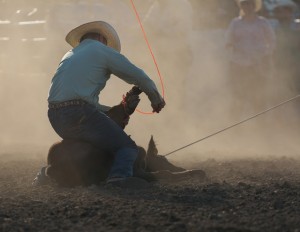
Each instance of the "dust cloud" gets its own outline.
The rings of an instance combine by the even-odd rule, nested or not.
[[[1,130],[0,139],[1,153],[15,151],[28,151],[45,155],[49,146],[60,139],[54,132],[47,119],[47,96],[52,76],[63,54],[70,48],[64,39],[67,32],[82,23],[95,20],[102,20],[111,23],[120,36],[123,54],[140,67],[153,79],[161,90],[157,72],[130,4],[130,0],[75,1],[33,1],[1,0],[0,5],[1,46],[0,57],[0,99],[1,115],[0,126]],[[164,154],[195,141],[257,113],[251,107],[241,115],[234,114],[231,109],[232,101],[237,99],[231,92],[229,79],[227,75],[228,61],[228,52],[224,47],[224,36],[225,28],[199,28],[195,20],[196,9],[186,0],[166,0],[162,1],[144,0],[135,1],[165,84],[165,97],[167,106],[160,114],[146,115],[135,113],[131,118],[130,124],[126,130],[138,144],[146,147],[150,136],[154,135],[160,153]],[[198,159],[258,156],[262,157],[275,156],[297,156],[299,152],[299,100],[298,100],[237,127],[169,156],[170,159],[178,162]],[[100,97],[101,104],[112,105],[119,103],[123,94],[132,87],[113,76]],[[279,82],[271,79],[268,91],[267,102],[268,108],[295,95],[286,85],[281,77]],[[147,98],[143,96],[139,109],[145,111],[151,111]],[[207,17],[214,17],[208,13]],[[25,24],[29,21],[33,24]]]

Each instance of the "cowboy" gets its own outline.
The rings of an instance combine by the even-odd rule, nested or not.
[[[275,35],[271,26],[265,18],[257,14],[262,4],[261,0],[236,0],[241,12],[239,17],[234,18],[231,22],[227,31],[226,40],[226,47],[231,49],[231,54],[229,72],[231,82],[232,92],[234,96],[234,102],[233,107],[237,114],[244,114],[250,107],[254,112],[262,110],[266,107],[267,103],[264,99],[266,98],[268,82],[272,76],[272,57],[275,46]],[[249,102],[251,107],[248,106]]]
[[[298,65],[300,57],[300,24],[295,19],[295,14],[298,8],[295,2],[291,0],[281,0],[273,7],[274,18],[278,20],[278,23],[275,29],[276,34],[277,38],[277,45],[275,55],[274,57],[277,70],[276,74],[277,74],[279,79],[281,79],[282,83],[287,83],[288,89],[292,91],[299,92],[300,88],[300,81],[299,77],[300,71],[299,65]]]
[[[129,84],[137,85],[148,97],[154,112],[159,113],[165,105],[165,101],[159,93],[154,83],[145,73],[145,72],[134,65],[124,56],[120,53],[121,47],[119,38],[113,27],[107,23],[102,21],[96,21],[84,24],[74,29],[67,34],[66,40],[73,48],[64,55],[52,80],[48,98],[49,107],[48,114],[49,120],[53,128],[59,136],[65,139],[74,139],[86,141],[103,150],[114,155],[114,161],[107,182],[119,182],[125,180],[133,175],[133,164],[137,156],[138,151],[135,142],[112,120],[105,113],[110,107],[99,104],[99,95],[109,79],[112,73]],[[37,185],[45,178],[45,169],[44,167],[35,179],[34,184]]]

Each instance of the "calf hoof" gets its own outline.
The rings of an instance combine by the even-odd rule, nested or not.
[[[157,180],[156,176],[152,173],[150,172],[146,172],[142,170],[139,171],[135,172],[134,173],[134,177],[140,178],[149,182],[156,181],[157,181]]]

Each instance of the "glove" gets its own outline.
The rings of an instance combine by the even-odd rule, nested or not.
[[[161,100],[162,101],[157,104],[151,104],[153,111],[154,112],[158,113],[163,109],[166,104],[164,100],[165,99],[161,99]]]

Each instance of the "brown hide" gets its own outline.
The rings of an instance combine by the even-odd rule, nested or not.
[[[65,186],[69,187],[81,185],[86,185],[97,184],[105,180],[108,176],[113,160],[113,154],[108,154],[86,142],[75,140],[63,140],[60,142],[53,144],[49,150],[48,157],[48,163],[47,174],[57,182],[61,186]],[[205,178],[205,173],[200,170],[195,170],[187,171],[170,163],[165,157],[158,155],[158,150],[152,136],[149,142],[147,153],[143,147],[138,147],[139,150],[137,158],[134,165],[134,176],[142,178],[149,181],[165,179],[166,180],[178,180],[196,175],[201,178]],[[113,119],[122,128],[124,128],[129,115],[133,113],[139,102],[139,98],[140,90],[135,87],[132,90],[128,92],[121,103],[111,108],[107,115]]]
[[[119,105],[112,107],[106,114],[113,120],[123,129],[124,129],[126,125],[124,123],[125,118],[124,115],[124,111],[123,107],[120,106],[122,105]]]
[[[52,178],[56,180],[59,185],[64,186],[90,185],[91,184],[98,183],[106,179],[108,175],[113,160],[113,156],[102,151],[96,148],[90,144],[85,142],[73,140],[63,140],[60,142],[55,144],[50,148],[48,156],[48,163],[47,174]]]
[[[174,165],[167,160],[167,158],[158,154],[158,150],[153,138],[153,136],[152,135],[148,145],[148,148],[145,159],[145,171],[152,173],[153,179],[160,180],[164,180],[170,182],[174,181],[176,182],[189,178],[196,178],[200,181],[202,181],[206,179],[206,175],[204,171],[200,170],[187,170],[183,168]]]
[[[108,154],[86,142],[75,140],[63,140],[60,142],[53,144],[49,150],[47,161],[48,163],[47,174],[52,178],[57,181],[59,185],[65,186],[88,185],[98,183],[106,179],[113,161],[113,154]],[[138,95],[142,92],[137,87],[133,87],[125,96],[121,103],[111,108],[107,114],[110,117],[123,129],[126,125],[126,120],[128,120],[129,115],[134,112],[140,100]],[[140,154],[135,165],[135,169],[141,168],[144,158],[139,157],[145,157],[145,149],[140,148]]]
[[[153,172],[163,170],[168,170],[172,172],[176,172],[185,171],[185,169],[178,167],[170,163],[164,156],[158,155],[158,150],[154,141],[153,137],[152,135],[148,145],[148,149],[147,151],[145,165],[147,166],[145,167],[146,171]]]
[[[88,143],[77,141],[63,140],[63,141],[55,144],[49,149],[48,161],[49,167],[46,173],[58,182],[59,185],[69,187],[81,185],[86,185],[97,184],[104,180],[108,177],[109,171],[113,161],[113,155],[105,153],[97,149]],[[201,181],[205,180],[206,176],[205,172],[201,170],[186,170],[172,164],[164,157],[158,154],[156,145],[154,142],[153,137],[150,138],[147,153],[143,147],[138,147],[139,150],[137,158],[134,165],[134,176],[142,178],[148,181],[160,180],[173,181],[179,181],[188,178],[196,178]]]

